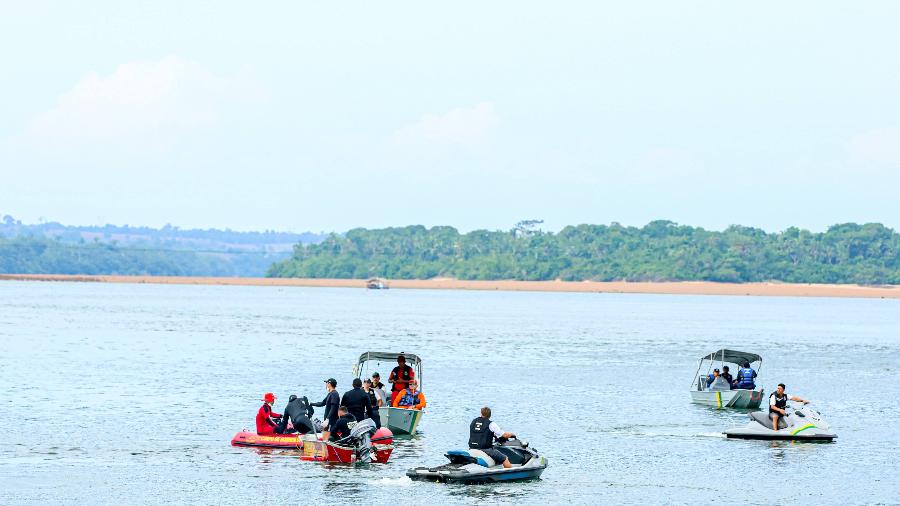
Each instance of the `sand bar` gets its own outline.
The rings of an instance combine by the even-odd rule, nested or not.
[[[772,283],[751,283],[739,284],[696,281],[686,282],[612,282],[518,281],[510,280],[488,281],[472,281],[441,278],[426,280],[386,280],[391,289],[448,289],[471,290],[526,291],[668,294],[707,295],[824,297],[885,298],[900,299],[900,285],[882,286]],[[353,279],[265,278],[208,277],[127,276],[101,275],[48,275],[0,274],[0,280],[82,282],[212,285],[275,286],[365,288],[365,280]]]

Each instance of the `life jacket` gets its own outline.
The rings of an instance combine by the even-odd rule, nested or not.
[[[399,405],[402,406],[416,406],[419,402],[419,391],[413,392],[408,389],[403,390],[401,400],[400,398]]]
[[[786,394],[779,397],[775,391],[770,395],[770,399],[774,397],[775,401],[775,407],[783,410],[787,407],[787,403],[788,399]],[[770,412],[772,411],[770,404]]]
[[[493,445],[493,433],[490,431],[489,426],[491,422],[489,418],[479,417],[473,420],[470,425],[470,431],[469,448],[476,449],[490,449]]]
[[[737,388],[752,389],[756,386],[755,385],[754,379],[755,371],[751,368],[742,368],[738,371]]]
[[[399,365],[391,372],[397,372],[394,378],[394,382],[392,385],[392,389],[395,393],[406,388],[411,377],[413,372],[411,366],[405,365],[402,369]]]

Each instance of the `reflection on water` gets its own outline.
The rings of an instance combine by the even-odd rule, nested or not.
[[[768,502],[774,489],[788,502],[846,503],[895,501],[900,435],[886,420],[897,417],[900,383],[887,381],[900,350],[900,301],[586,294],[456,292],[392,290],[371,298],[365,290],[0,282],[0,419],[12,440],[0,448],[0,480],[17,486],[0,488],[0,504],[33,501],[91,503],[102,489],[105,502],[246,503],[300,501],[454,503],[653,503]],[[404,350],[422,355],[429,406],[416,437],[397,437],[390,463],[353,466],[305,462],[294,451],[230,447],[233,433],[252,425],[261,393],[272,390],[284,401],[290,393],[322,399],[324,378],[335,377],[342,392],[350,385],[352,367],[362,351]],[[768,389],[784,381],[792,394],[812,399],[840,437],[834,444],[730,440],[721,431],[748,423],[746,412],[692,405],[688,391],[699,356],[726,345],[763,354],[761,381]],[[466,447],[469,423],[483,405],[492,406],[495,421],[532,443],[551,463],[541,479],[521,483],[469,486],[413,482],[404,476],[410,466],[443,464],[446,450]],[[735,480],[735,469],[750,486],[721,487]]]

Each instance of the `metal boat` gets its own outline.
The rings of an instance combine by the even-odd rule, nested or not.
[[[798,408],[788,407],[786,416],[780,417],[777,431],[772,429],[772,421],[767,413],[761,411],[749,413],[751,420],[746,427],[736,427],[728,429],[724,432],[727,438],[767,440],[824,441],[832,441],[837,437],[818,412],[807,405],[803,405]]]
[[[729,365],[731,370],[737,371],[739,364],[747,361],[757,372],[761,369],[762,358],[754,353],[725,349],[721,349],[700,358],[698,366],[690,392],[693,403],[722,408],[731,408],[752,409],[759,408],[764,395],[764,390],[760,388],[754,390],[734,389],[724,381],[710,385],[707,383],[707,379],[712,370],[714,365],[722,366]]]
[[[386,376],[387,372],[396,366],[396,360],[399,355],[404,355],[408,366],[412,367],[415,373],[415,377],[418,381],[420,389],[422,388],[422,361],[420,357],[414,354],[399,352],[364,352],[354,367],[354,376],[363,379],[370,376],[371,372],[380,371],[386,371],[381,373]],[[424,413],[424,410],[406,409],[383,406],[379,408],[381,427],[388,427],[394,435],[410,435],[415,433]]]
[[[433,481],[448,483],[462,483],[471,484],[501,482],[538,478],[548,465],[548,460],[540,455],[526,443],[513,438],[501,444],[495,444],[494,448],[508,457],[512,467],[505,468],[482,451],[473,449],[448,451],[445,456],[451,461],[447,464],[433,468],[423,467],[409,469],[406,474],[410,479]]]

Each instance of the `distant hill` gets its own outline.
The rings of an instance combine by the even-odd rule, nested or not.
[[[262,276],[273,263],[289,258],[295,244],[309,244],[324,240],[325,234],[279,232],[273,231],[251,232],[211,229],[184,229],[168,225],[161,228],[120,226],[74,226],[53,222],[34,224],[25,224],[6,214],[0,221],[0,273],[67,274],[128,274],[222,276]]]
[[[509,231],[478,230],[463,234],[451,227],[432,227],[414,226],[373,230],[355,228],[344,235],[332,235],[320,243],[297,246],[291,258],[271,266],[269,277],[366,278],[374,276],[398,279],[424,279],[446,277],[468,280],[522,280],[673,281],[696,280],[730,282],[782,281],[799,283],[900,284],[900,234],[878,223],[833,225],[825,233],[814,233],[793,227],[777,234],[742,226],[732,226],[722,232],[681,225],[668,221],[654,221],[641,228],[623,226],[619,224],[568,226],[556,234],[535,229],[539,222],[529,221]]]

